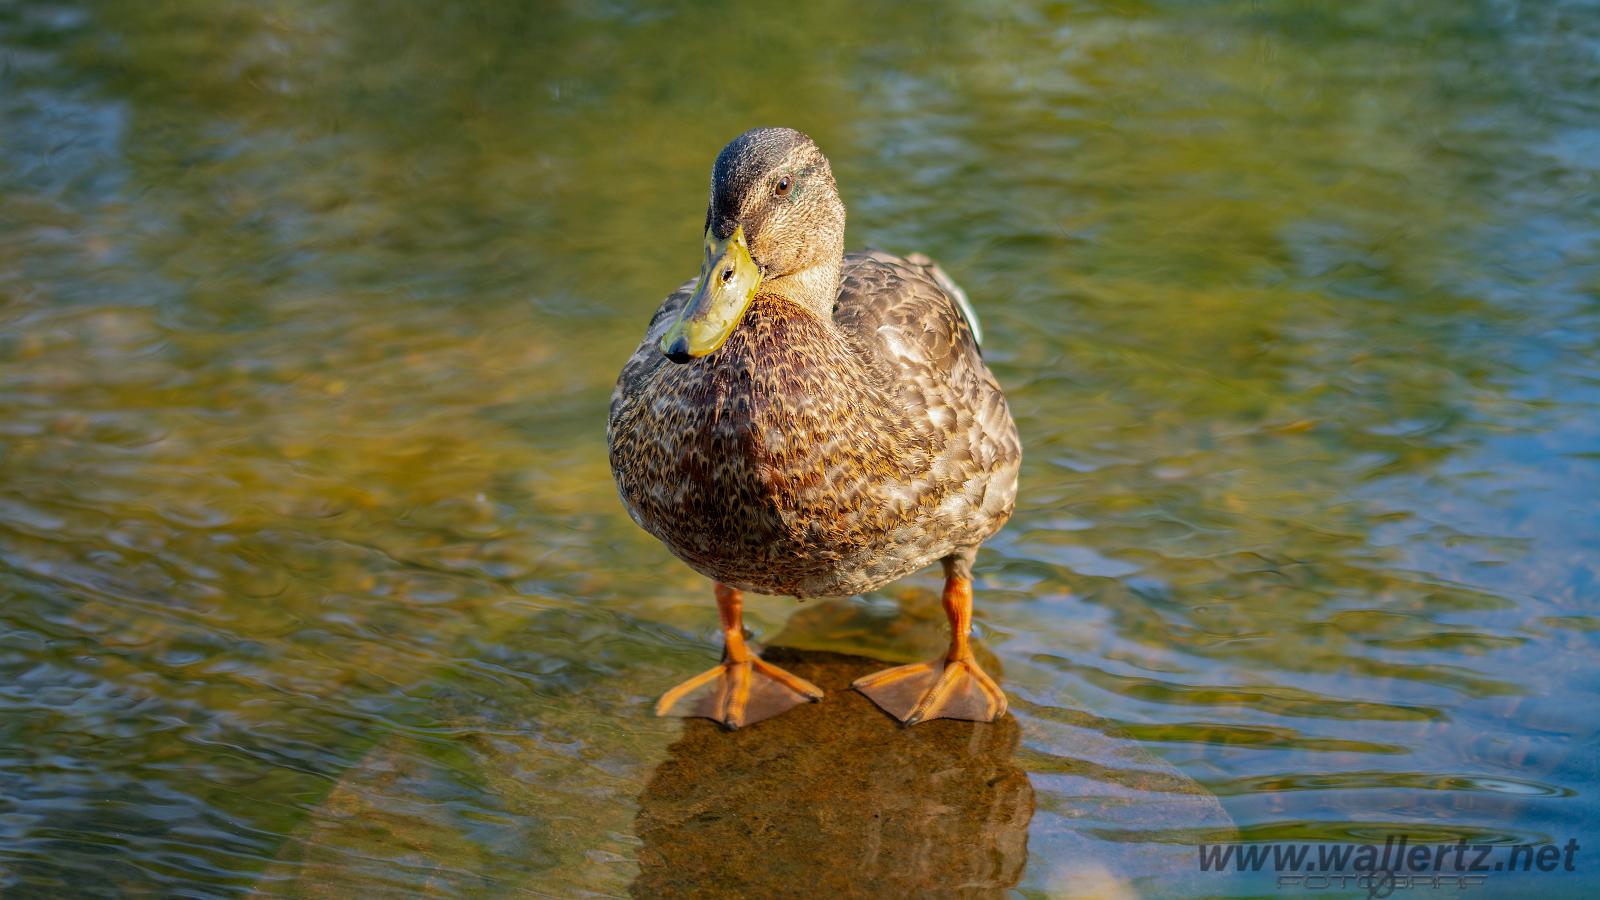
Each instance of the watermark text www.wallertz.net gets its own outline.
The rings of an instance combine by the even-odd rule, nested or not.
[[[1495,873],[1547,873],[1575,871],[1579,842],[1573,837],[1564,844],[1473,844],[1463,838],[1454,843],[1412,843],[1407,835],[1389,835],[1382,845],[1371,843],[1283,843],[1199,844],[1199,865],[1201,872],[1276,872],[1278,887],[1307,890],[1363,890],[1373,897],[1384,897],[1398,889],[1464,889],[1482,885]]]

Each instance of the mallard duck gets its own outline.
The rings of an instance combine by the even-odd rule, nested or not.
[[[979,322],[961,289],[931,260],[873,251],[844,254],[845,212],[828,161],[809,136],[789,128],[759,128],[740,135],[722,148],[713,165],[700,274],[664,299],[622,371],[609,405],[608,436],[611,466],[622,499],[633,520],[696,571],[714,580],[724,642],[722,664],[669,690],[658,703],[657,715],[706,716],[734,729],[823,696],[816,686],[764,661],[745,643],[741,592],[807,597],[850,595],[875,589],[940,560],[946,577],[942,600],[952,629],[948,653],[932,661],[891,668],[857,680],[853,686],[906,725],[942,717],[991,722],[1006,712],[1006,696],[976,662],[969,643],[972,567],[978,547],[1002,527],[1013,511],[1021,449],[1006,398],[981,357]]]

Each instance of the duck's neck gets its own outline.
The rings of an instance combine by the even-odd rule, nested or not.
[[[842,255],[762,283],[762,292],[779,296],[810,311],[824,322],[832,322],[833,310],[839,294],[842,259]]]

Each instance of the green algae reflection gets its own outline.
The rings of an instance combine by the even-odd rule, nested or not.
[[[0,5],[0,890],[25,895],[285,895],[322,876],[389,894],[623,894],[652,877],[652,783],[700,734],[648,717],[649,701],[714,655],[709,588],[626,520],[606,470],[602,420],[612,380],[662,294],[694,273],[710,158],[730,136],[759,123],[805,128],[834,160],[856,245],[930,253],[955,275],[983,313],[988,357],[1008,392],[1027,448],[1017,517],[979,560],[979,628],[1013,698],[1016,749],[981,758],[1033,812],[981,826],[990,888],[1043,897],[1104,877],[1158,895],[1206,839],[1347,840],[1409,828],[1438,839],[1580,840],[1594,824],[1600,431],[1600,148],[1593,60],[1600,14],[1581,2],[932,3],[863,10],[860,4],[546,4],[489,0],[420,5],[202,0],[21,3]],[[925,576],[850,603],[795,647],[889,660],[930,654],[937,584]],[[770,643],[791,623],[791,600],[752,601],[751,624]],[[1194,890],[1249,895],[1260,885],[1216,877]],[[1579,880],[1550,878],[1540,891],[1579,894]]]

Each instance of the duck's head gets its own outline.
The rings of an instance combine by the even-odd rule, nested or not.
[[[809,136],[793,129],[772,127],[747,130],[724,147],[713,166],[705,233],[704,259],[695,292],[661,340],[662,353],[680,364],[716,351],[738,325],[757,292],[781,294],[821,315],[829,315],[838,290],[846,216],[827,160]]]

